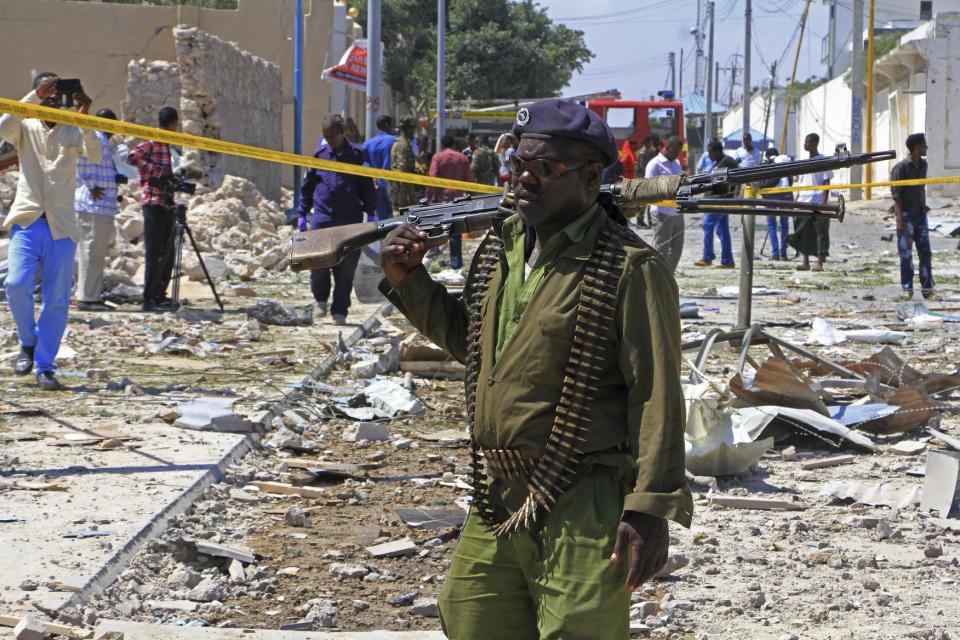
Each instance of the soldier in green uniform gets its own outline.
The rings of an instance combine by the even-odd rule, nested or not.
[[[396,137],[390,152],[391,170],[411,173],[415,172],[415,158],[411,144],[416,127],[416,119],[411,114],[400,117],[400,129],[401,135]],[[388,193],[395,209],[415,204],[417,203],[416,185],[401,182],[389,181],[388,186]]]
[[[471,168],[474,174],[476,181],[483,184],[494,185],[497,183],[497,176],[500,164],[496,154],[493,150],[490,145],[489,137],[485,135],[481,137],[479,146],[473,152],[471,160]]]
[[[693,505],[684,474],[684,400],[680,383],[680,328],[677,284],[661,256],[627,229],[618,209],[599,195],[602,171],[618,154],[607,123],[577,103],[550,99],[520,110],[512,132],[521,141],[510,167],[518,212],[490,230],[474,256],[462,299],[452,296],[422,267],[422,257],[435,243],[409,224],[392,231],[382,243],[383,291],[419,330],[467,365],[466,394],[473,467],[473,503],[439,598],[442,627],[451,640],[516,639],[568,640],[627,639],[630,593],[662,568],[669,550],[668,519],[689,527]],[[672,197],[682,181],[680,175],[656,178],[660,197]]]

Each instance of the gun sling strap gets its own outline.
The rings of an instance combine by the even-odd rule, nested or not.
[[[625,256],[623,241],[635,236],[628,229],[615,225],[617,232],[602,227],[586,267],[578,303],[572,346],[564,374],[564,380],[552,427],[542,457],[530,465],[532,472],[526,473],[528,494],[522,505],[502,522],[497,521],[489,496],[488,471],[486,458],[476,442],[474,431],[476,392],[482,356],[480,350],[481,306],[494,271],[503,258],[503,241],[491,230],[483,243],[468,304],[469,317],[466,386],[467,414],[471,445],[473,504],[482,520],[498,536],[534,525],[541,513],[550,511],[560,497],[573,484],[583,455],[582,446],[589,428],[588,406],[592,392],[596,390],[604,360],[610,356],[610,336],[615,320],[618,283],[622,273]]]

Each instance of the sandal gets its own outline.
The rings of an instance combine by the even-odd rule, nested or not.
[[[810,271],[811,267],[808,265],[801,264],[794,268],[798,271]]]

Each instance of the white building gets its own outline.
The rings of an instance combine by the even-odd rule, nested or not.
[[[960,130],[960,13],[942,13],[901,37],[899,46],[875,62],[874,85],[873,150],[895,149],[901,159],[906,152],[904,140],[912,132],[926,132],[929,145],[927,158],[930,177],[960,175],[960,144],[947,144]],[[804,95],[797,106],[797,145],[801,149],[803,136],[814,131],[821,136],[821,152],[829,154],[837,143],[849,143],[851,126],[851,102],[850,73],[839,76]],[[960,185],[928,185],[928,194],[960,195]],[[886,165],[874,164],[874,180],[886,180],[893,163]],[[848,169],[836,173],[835,183],[848,182]],[[864,123],[871,121],[864,116]]]
[[[823,4],[829,6],[829,21],[827,34],[822,39],[822,63],[827,66],[827,78],[833,78],[846,72],[851,65],[853,36],[853,0],[823,0]],[[923,22],[930,20],[938,13],[953,12],[960,11],[960,0],[878,0],[875,4],[875,30],[879,32],[890,29],[914,29]],[[868,18],[868,8],[869,0],[864,0],[864,29]]]
[[[792,156],[796,154],[796,145],[795,118],[791,117],[788,126],[786,145],[781,140],[783,123],[786,106],[786,90],[782,87],[776,87],[772,94],[769,89],[754,92],[750,105],[750,127],[761,135],[766,132],[767,137],[781,152]],[[725,137],[741,129],[743,124],[742,105],[736,105],[724,114],[721,127],[721,137]],[[755,141],[760,142],[760,136],[754,134]],[[791,107],[791,116],[793,115],[796,105]]]

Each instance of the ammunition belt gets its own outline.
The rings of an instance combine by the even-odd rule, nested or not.
[[[486,525],[498,536],[535,524],[541,512],[549,512],[575,479],[583,454],[582,447],[590,426],[587,409],[591,393],[597,389],[604,361],[611,356],[608,338],[615,323],[617,286],[622,273],[625,256],[623,240],[637,238],[629,230],[619,227],[617,232],[602,228],[586,266],[578,304],[572,347],[564,373],[564,381],[552,428],[543,454],[535,464],[525,460],[520,468],[511,457],[498,453],[484,461],[472,435],[476,396],[476,385],[480,367],[480,309],[489,281],[502,255],[502,242],[498,237],[487,243],[476,271],[475,287],[469,301],[470,309],[466,387],[472,449],[474,505]],[[528,496],[522,505],[503,522],[496,522],[489,498],[487,463],[492,477],[508,467],[513,475],[523,468],[527,477]],[[533,473],[526,472],[529,465]]]
[[[510,481],[521,481],[526,482],[535,469],[535,462],[524,456],[520,450],[514,449],[483,449],[482,453],[489,471],[489,476],[494,479]]]

